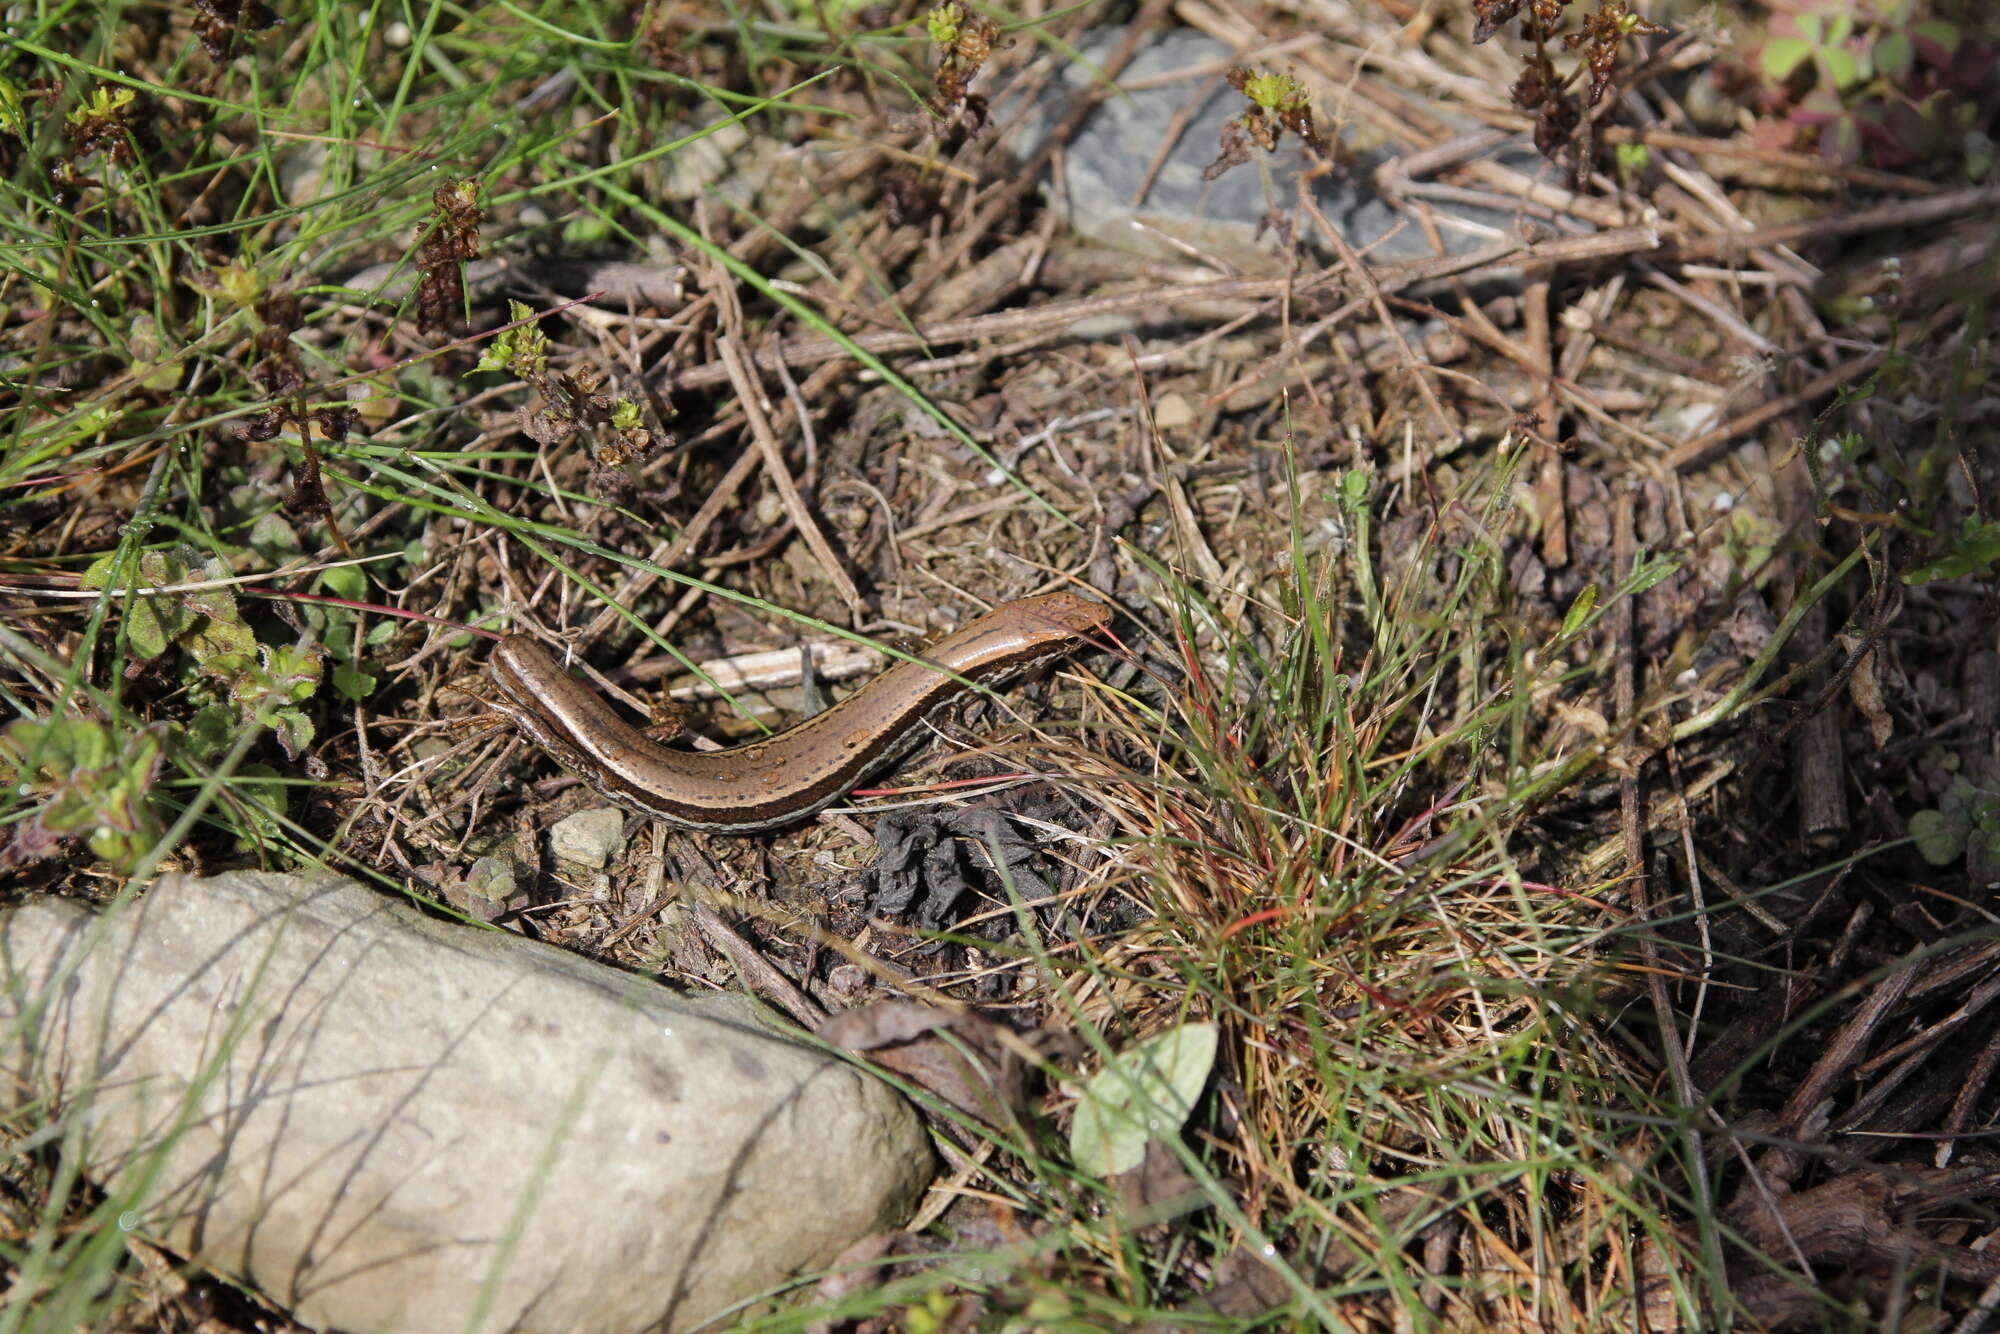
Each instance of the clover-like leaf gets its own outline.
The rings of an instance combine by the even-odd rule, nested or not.
[[[247,542],[248,547],[265,561],[273,565],[281,564],[285,559],[300,553],[303,545],[296,530],[278,510],[270,510],[259,516],[251,526]]]
[[[1942,867],[1954,863],[1964,852],[1966,831],[1963,826],[1956,826],[1940,811],[1933,808],[1916,811],[1910,818],[1908,830],[1920,853],[1929,864]]]
[[[322,587],[332,595],[352,601],[358,601],[364,598],[367,592],[367,581],[365,573],[358,566],[336,566],[319,572],[318,580]]]
[[[1869,65],[1864,53],[1855,52],[1843,46],[1829,46],[1820,50],[1819,57],[1821,67],[1837,90],[1847,91],[1869,78]]]
[[[1765,77],[1775,84],[1781,84],[1787,81],[1813,53],[1814,46],[1802,37],[1781,36],[1773,38],[1765,44],[1760,56],[1760,64]]]
[[[1933,19],[1918,23],[1909,29],[1912,40],[1919,46],[1929,48],[1926,52],[1927,58],[1940,67],[1948,66],[1958,52],[1963,40],[1960,30],[1949,21]]]
[[[1876,44],[1873,53],[1873,62],[1877,71],[1892,83],[1900,84],[1909,77],[1915,65],[1915,46],[1907,33],[1894,32],[1886,35]]]
[[[2000,794],[1959,778],[1943,795],[1937,808],[1917,811],[1909,821],[1909,833],[1927,862],[1939,866],[1950,865],[1975,847],[1991,855],[2000,853]]]

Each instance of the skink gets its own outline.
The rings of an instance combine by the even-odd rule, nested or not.
[[[1109,607],[1073,593],[1061,591],[1005,603],[926,647],[919,662],[902,661],[828,709],[772,737],[716,752],[686,752],[663,747],[624,721],[601,696],[563,670],[547,650],[527,635],[505,636],[491,655],[487,672],[500,694],[493,703],[557,761],[596,787],[605,798],[640,815],[690,829],[749,835],[797,822],[827,806],[903,756],[921,737],[920,725],[934,712],[954,702],[968,682],[991,685],[1064,655],[1110,622]]]

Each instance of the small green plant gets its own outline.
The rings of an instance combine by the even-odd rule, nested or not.
[[[0,866],[9,866],[51,855],[68,839],[83,838],[92,852],[122,871],[139,861],[158,840],[162,831],[148,798],[162,759],[165,728],[159,724],[121,733],[98,719],[60,718],[49,720],[25,719],[14,722],[0,736],[0,780],[36,804],[33,814],[15,826],[11,838],[0,852]]]
[[[1903,581],[1913,584],[1985,575],[2000,558],[2000,523],[1989,522],[1973,515],[1963,517],[1959,532],[1948,540],[1945,552],[1935,560],[1906,573]]]
[[[1250,160],[1252,146],[1274,153],[1285,131],[1295,133],[1312,155],[1325,161],[1331,153],[1329,142],[1316,126],[1307,87],[1291,74],[1233,67],[1224,74],[1230,84],[1251,103],[1244,114],[1226,123],[1221,132],[1219,157],[1204,170],[1204,180],[1215,180],[1235,166]]]
[[[1651,152],[1647,145],[1640,143],[1624,143],[1616,146],[1615,161],[1620,181],[1629,188],[1644,176],[1651,162]]]
[[[570,371],[554,371],[549,367],[548,340],[537,325],[533,308],[514,300],[509,306],[514,324],[493,337],[469,375],[497,371],[507,372],[533,386],[545,400],[537,410],[523,413],[523,430],[537,441],[549,444],[565,444],[581,431],[590,433],[593,457],[598,466],[593,475],[603,485],[612,485],[620,475],[630,478],[632,466],[657,452],[653,434],[643,423],[645,415],[638,403],[602,392],[600,375],[592,367],[580,366]]]
[[[1773,148],[1816,147],[1827,157],[1899,169],[1942,158],[1960,160],[1966,175],[1977,180],[1990,170],[1997,86],[1995,52],[1947,20],[1925,17],[1917,0],[1884,0],[1856,5],[1852,0],[1768,0],[1772,11],[1765,34],[1746,52],[1744,61],[1718,71],[1727,90],[1765,114],[1757,134]]]
[[[85,570],[80,583],[116,601],[120,620],[119,643],[128,679],[162,675],[160,663],[174,672],[194,711],[177,721],[145,724],[105,700],[90,701],[101,713],[80,715],[67,707],[13,722],[0,737],[0,785],[28,810],[0,849],[0,868],[47,857],[75,839],[122,872],[143,863],[163,837],[157,782],[162,764],[209,766],[236,751],[228,802],[239,847],[256,847],[278,839],[288,791],[273,767],[241,762],[241,748],[267,728],[292,760],[302,755],[316,737],[308,707],[324,676],[326,650],[316,642],[273,645],[259,642],[224,583],[227,562],[181,545],[139,552],[134,562],[109,552]]]
[[[939,47],[951,47],[958,41],[967,12],[959,5],[947,2],[936,7],[926,16],[927,31],[931,41]]]
[[[1002,33],[998,24],[985,16],[970,12],[963,6],[948,0],[929,11],[925,21],[927,34],[939,57],[932,77],[936,92],[925,104],[937,121],[948,121],[964,113],[973,127],[984,126],[987,110],[984,99],[968,92],[971,81],[985,64]]]
[[[1280,117],[1310,112],[1310,106],[1306,89],[1296,77],[1288,74],[1269,72],[1245,78],[1241,91],[1257,106]]]
[[[1909,831],[1923,857],[1934,866],[1948,866],[1969,855],[2000,861],[2000,793],[1984,791],[1961,778],[1944,795],[1937,808],[1919,810],[1910,818]]]
[[[1628,0],[1599,0],[1574,31],[1562,33],[1568,0],[1472,0],[1475,43],[1485,43],[1518,17],[1522,39],[1533,45],[1510,95],[1515,107],[1534,114],[1536,148],[1551,160],[1584,128],[1583,109],[1572,89],[1587,71],[1589,77],[1584,104],[1595,107],[1607,96],[1625,59],[1624,46],[1636,37],[1664,35],[1668,30],[1631,11]],[[1566,75],[1559,72],[1550,51],[1558,44],[1565,51],[1581,53],[1581,62]]]
[[[203,679],[199,691],[212,697],[213,729],[219,738],[260,719],[269,725],[289,756],[295,759],[313,742],[314,725],[303,707],[317,689],[323,674],[324,651],[316,646],[260,644],[226,588],[213,586],[166,594],[131,598],[125,610],[127,643],[136,666],[159,657],[176,644],[189,654]],[[126,590],[172,589],[186,583],[217,582],[228,572],[221,563],[186,546],[140,553],[136,577],[120,578],[116,552],[99,559],[84,573],[82,585],[116,595]]]

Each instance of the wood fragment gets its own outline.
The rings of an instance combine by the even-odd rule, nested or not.
[[[1748,232],[1726,233],[1704,238],[1676,238],[1666,247],[1674,260],[1731,261],[1756,248],[1805,240],[1820,240],[1918,226],[2000,207],[2000,189],[1982,188],[1907,200],[1854,211],[1835,211],[1813,219],[1765,227]]]
[[[818,560],[857,624],[865,619],[866,611],[858,588],[832,548],[797,487],[762,404],[760,388],[750,372],[735,337],[725,333],[717,344],[738,396],[738,402],[763,457],[765,469],[792,520]]]
[[[1532,433],[1536,470],[1535,490],[1541,525],[1540,554],[1544,564],[1553,571],[1569,565],[1568,511],[1563,460],[1559,445],[1562,423],[1556,388],[1556,366],[1550,317],[1551,271],[1542,266],[1532,271],[1523,293],[1523,321],[1526,350],[1534,364],[1536,426]]]
[[[1828,1095],[1834,1083],[1845,1075],[1859,1059],[1862,1051],[1900,1003],[1920,970],[1921,962],[1911,960],[1874,986],[1865,1002],[1847,1018],[1781,1111],[1780,1126],[1782,1134],[1799,1137],[1817,1105]]]
[[[1871,373],[1886,360],[1886,353],[1878,351],[1855,358],[1816,377],[1797,392],[1761,405],[1713,430],[1672,448],[1663,458],[1663,466],[1670,469],[1684,469],[1705,462],[1723,447],[1789,413],[1810,405],[1826,395]]]
[[[915,330],[879,330],[852,335],[851,342],[863,351],[878,355],[1065,328],[1104,315],[1175,312],[1195,302],[1268,302],[1288,296],[1300,296],[1339,283],[1347,270],[1337,266],[1310,274],[1218,279],[1110,295],[1051,302],[1023,310],[922,324]],[[1506,241],[1460,255],[1375,266],[1369,271],[1384,292],[1402,291],[1423,282],[1540,260],[1556,264],[1591,261],[1659,249],[1663,239],[1655,227],[1630,227],[1596,235],[1533,243]],[[847,347],[832,338],[801,335],[748,354],[755,365],[768,370],[780,358],[793,367],[850,357]],[[709,388],[729,381],[728,369],[719,360],[669,374],[669,389]],[[1350,301],[1342,310],[1349,314],[1364,307],[1366,298]]]
[[[1797,797],[1798,832],[1805,846],[1825,853],[1840,845],[1849,827],[1841,723],[1844,710],[1828,702],[1794,720],[1791,786]],[[1805,466],[1795,465],[1777,470],[1777,509],[1781,523],[1792,532],[1811,532],[1815,521],[1816,494]],[[1796,661],[1817,661],[1829,646],[1830,630],[1825,600],[1816,599],[1805,609],[1789,651]],[[1816,545],[1804,544],[1780,556],[1781,568],[1789,570],[1793,598],[1800,597],[1820,573]],[[1827,682],[1824,669],[1813,669],[1802,683],[1804,698],[1813,699]]]

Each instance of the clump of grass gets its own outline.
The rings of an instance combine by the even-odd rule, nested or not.
[[[1562,687],[1591,622],[1535,645],[1504,615],[1495,531],[1504,472],[1483,504],[1468,501],[1387,570],[1376,569],[1359,475],[1350,474],[1331,499],[1351,538],[1338,562],[1309,558],[1298,532],[1272,607],[1200,610],[1179,625],[1186,678],[1174,708],[1172,781],[1156,802],[1128,807],[1132,868],[1160,909],[1162,938],[1139,977],[1167,963],[1172,981],[1133,989],[1124,1008],[1140,1028],[1154,1005],[1206,1010],[1233,1039],[1235,1096],[1210,1125],[1217,1167],[1296,1272],[1347,1318],[1364,1318],[1386,1292],[1455,1320],[1485,1322],[1525,1313],[1505,1286],[1460,1281],[1517,1264],[1571,1282],[1536,1298],[1553,1323],[1590,1327],[1643,1286],[1630,1257],[1641,1243],[1667,1244],[1658,1201],[1623,1200],[1628,1135],[1599,1122],[1604,1110],[1637,1102],[1622,1061],[1589,1020],[1589,999],[1605,986],[1605,941],[1620,914],[1602,898],[1531,881],[1520,837],[1537,773],[1561,759],[1553,742],[1532,746],[1534,700]]]
[[[1645,568],[1538,635],[1508,612],[1498,545],[1512,469],[1503,464],[1399,547],[1371,532],[1369,481],[1359,472],[1294,487],[1291,561],[1256,590],[1207,593],[1155,564],[1163,612],[1174,619],[1152,692],[1100,692],[1109,718],[1076,766],[1112,826],[1111,849],[1073,892],[1066,931],[1020,913],[1039,988],[1028,999],[1083,1040],[1083,1071],[1179,1023],[1213,1021],[1222,1034],[1214,1081],[1185,1134],[1156,1142],[1144,1167],[1107,1182],[1067,1164],[1052,1139],[1074,1113],[1074,1082],[1044,1105],[1051,1119],[968,1172],[966,1189],[999,1197],[1036,1243],[950,1261],[874,1294],[906,1320],[1014,1320],[1051,1329],[1156,1319],[1213,1329],[1313,1319],[1328,1327],[1522,1327],[1593,1330],[1674,1317],[1693,1328],[1728,1306],[1726,1281],[1683,1160],[1687,1145],[1648,1068],[1601,1012],[1621,994],[1633,918],[1617,883],[1550,884],[1552,853],[1530,835],[1529,816],[1567,801],[1602,736],[1546,726],[1547,699],[1604,688],[1606,614],[1645,582]]]

